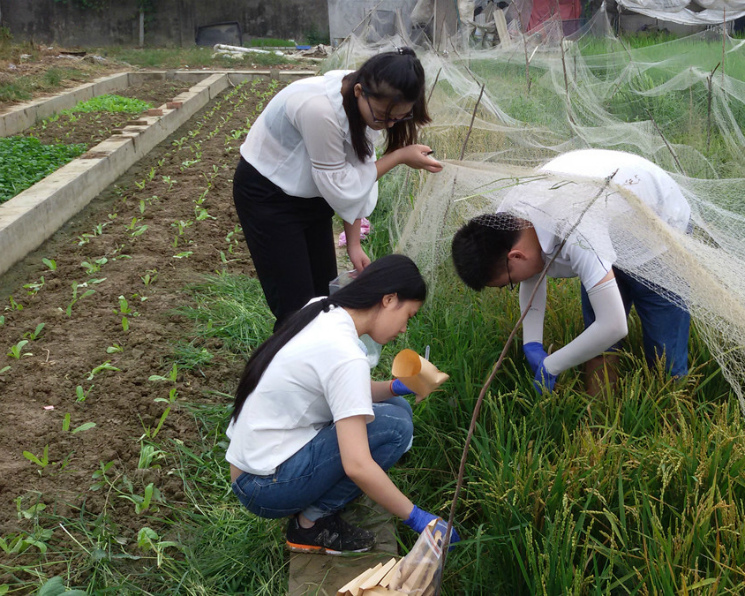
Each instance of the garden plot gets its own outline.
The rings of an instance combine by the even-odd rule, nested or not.
[[[162,105],[176,95],[188,89],[190,84],[184,82],[144,80],[141,84],[127,88],[117,95],[105,94],[77,104],[71,108],[54,115],[26,130],[23,134],[1,139],[0,146],[2,157],[0,168],[0,203],[10,199],[66,163],[107,138],[117,129],[124,126],[141,112]],[[80,139],[80,143],[72,143],[69,139]]]
[[[198,110],[227,87],[243,80],[259,77],[281,78],[281,74],[268,71],[248,71],[231,73],[178,73],[183,77],[197,82],[189,91],[178,95],[159,109],[149,111],[141,118],[131,121],[115,135],[100,143],[83,155],[17,196],[0,208],[0,272],[6,271],[16,261],[35,248],[109,184],[122,174],[134,163],[190,118]],[[292,72],[290,77],[305,76],[307,72]]]
[[[61,114],[55,115],[24,131],[23,136],[36,136],[43,144],[68,143],[70,138],[77,138],[89,148],[109,137],[114,130],[122,127],[136,115],[131,113],[99,111],[91,112],[80,112],[73,109]],[[158,80],[146,79],[141,82],[115,92],[117,96],[139,100],[148,103],[150,108],[157,108],[191,87],[193,83],[180,80]]]
[[[91,548],[101,549],[105,556],[154,556],[150,547],[169,531],[162,519],[185,503],[185,485],[171,456],[152,447],[155,440],[199,444],[199,434],[192,416],[180,404],[210,402],[204,391],[231,388],[242,365],[215,360],[208,369],[185,369],[168,361],[171,342],[189,335],[191,324],[171,311],[183,298],[183,286],[217,270],[248,274],[250,267],[232,204],[231,181],[240,146],[248,127],[278,86],[277,82],[258,81],[239,84],[222,95],[166,143],[155,149],[46,243],[3,277],[0,319],[0,384],[2,395],[0,410],[7,431],[0,438],[4,458],[0,483],[0,532],[4,575],[0,583],[16,587],[67,571],[75,542]],[[71,581],[86,583],[93,561],[77,561]],[[104,528],[111,542],[90,545],[92,526]],[[194,345],[195,350],[213,350],[216,345]],[[51,514],[56,523],[42,522],[43,514]]]

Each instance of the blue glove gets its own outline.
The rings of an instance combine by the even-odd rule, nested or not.
[[[401,396],[404,395],[413,394],[414,392],[404,385],[405,384],[398,379],[396,379],[391,382],[390,389],[393,394]]]
[[[535,375],[539,369],[543,361],[548,355],[540,342],[530,342],[523,345],[523,350],[532,372]]]
[[[547,394],[552,392],[554,388],[558,375],[553,375],[546,370],[544,365],[545,357],[540,363],[538,369],[535,373],[534,378],[534,387],[539,394]]]
[[[433,514],[419,508],[415,505],[408,519],[402,522],[417,533],[422,533],[430,522],[435,519],[440,519],[439,517]],[[460,541],[460,538],[454,527],[452,529],[451,534],[450,545]]]

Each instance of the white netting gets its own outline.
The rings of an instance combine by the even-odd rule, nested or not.
[[[472,216],[496,210],[510,190],[519,186],[524,204],[511,206],[513,213],[528,208],[533,222],[562,236],[583,215],[585,234],[593,238],[593,248],[606,254],[635,277],[653,283],[677,297],[690,309],[698,328],[744,407],[743,387],[745,376],[745,207],[745,42],[727,37],[720,28],[666,43],[633,50],[615,37],[602,9],[582,29],[567,37],[561,22],[549,20],[531,34],[524,33],[517,17],[507,22],[509,33],[494,48],[466,47],[455,35],[446,51],[435,52],[424,42],[416,48],[427,74],[433,123],[424,133],[424,141],[434,148],[436,157],[447,162],[444,171],[436,175],[401,173],[402,188],[394,209],[393,234],[401,251],[412,256],[431,277],[448,258],[453,233]],[[670,173],[680,186],[692,209],[693,234],[664,226],[636,196],[612,183],[592,207],[585,211],[605,182],[537,177],[534,169],[560,153],[583,148],[614,149],[641,155]],[[344,44],[328,66],[354,68],[373,53],[412,43],[407,30],[394,38],[378,39],[364,26]],[[638,257],[644,254],[658,255],[653,260]]]

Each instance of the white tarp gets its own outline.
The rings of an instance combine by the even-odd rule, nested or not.
[[[629,10],[657,19],[688,25],[713,25],[720,24],[724,21],[732,21],[745,15],[745,0],[696,0],[695,4],[688,0],[616,0],[619,5]],[[697,10],[691,10],[691,5]],[[697,12],[699,8],[704,9]]]

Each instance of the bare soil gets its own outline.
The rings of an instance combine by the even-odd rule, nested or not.
[[[226,101],[209,116],[210,106],[147,156],[36,251],[0,278],[0,372],[0,410],[3,427],[0,443],[0,538],[34,531],[34,519],[21,513],[36,503],[46,504],[46,512],[70,518],[106,514],[119,530],[124,550],[135,550],[136,532],[146,524],[160,531],[157,519],[135,514],[132,501],[114,498],[104,490],[92,491],[93,475],[103,463],[114,462],[109,476],[131,480],[134,494],[141,494],[150,482],[160,491],[162,502],[173,508],[186,507],[184,482],[169,465],[142,470],[137,468],[142,436],[156,427],[168,404],[155,399],[167,397],[172,384],[149,381],[149,376],[168,374],[173,343],[193,334],[192,323],[174,313],[174,307],[190,302],[184,286],[218,269],[252,275],[252,265],[242,236],[225,240],[238,223],[232,200],[232,178],[242,137],[226,139],[226,135],[256,116],[257,93],[268,89],[262,82],[243,104],[234,107],[237,96]],[[194,419],[181,404],[210,402],[209,390],[232,392],[243,364],[219,353],[220,343],[201,344],[217,355],[209,365],[198,371],[180,371],[177,384],[178,396],[158,435],[158,441],[181,440],[199,449],[200,435]],[[77,125],[59,129],[65,133],[65,142],[89,142],[97,124]],[[208,188],[203,205],[210,217],[196,221],[194,201]],[[25,560],[23,555],[0,553],[0,562],[16,567]],[[120,299],[123,295],[133,312],[127,315],[129,330],[123,330]],[[76,434],[63,428],[66,413],[70,415],[70,430],[91,422],[96,426]],[[47,542],[61,544],[70,539],[57,527]],[[27,581],[31,577],[4,576],[0,566],[0,584]],[[92,288],[96,292],[73,303],[73,283],[79,284],[77,296]],[[178,222],[192,221],[174,247]],[[48,576],[65,571],[63,563],[43,569]],[[87,272],[83,264],[103,260],[99,271]],[[11,348],[26,339],[18,358],[11,357]],[[194,145],[200,142],[201,160],[194,165]],[[150,90],[134,92],[137,97],[157,98]],[[37,339],[28,337],[41,322],[45,324]],[[41,259],[54,259],[57,270],[50,270]],[[75,392],[79,385],[86,392],[84,401]],[[24,452],[36,457],[47,465],[35,464]],[[117,369],[94,371],[105,363]],[[208,136],[215,127],[221,127],[219,134]],[[188,138],[179,146],[173,139]],[[120,353],[106,349],[119,345]],[[199,130],[193,139],[186,132]]]

